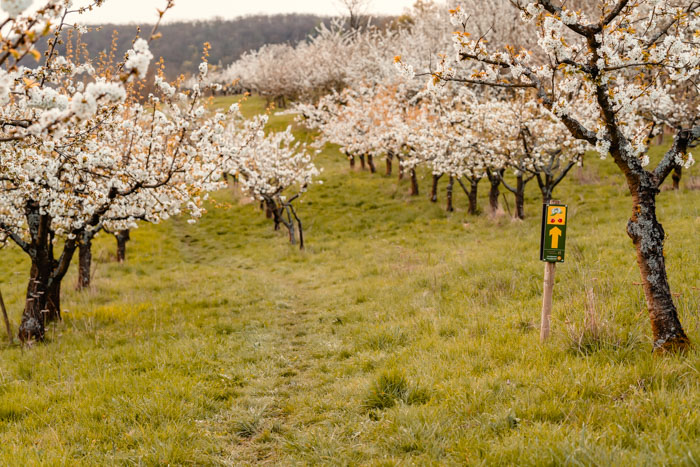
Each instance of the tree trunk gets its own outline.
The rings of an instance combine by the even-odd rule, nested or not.
[[[25,306],[18,334],[21,342],[44,339],[46,323],[61,319],[60,304],[60,293],[61,281],[65,276],[77,246],[76,238],[69,238],[65,240],[61,257],[57,261],[54,256],[54,241],[55,235],[51,228],[52,218],[47,214],[42,214],[38,202],[28,201],[25,206],[25,216],[32,241],[20,245],[32,260],[32,265],[27,290]]]
[[[492,213],[496,214],[499,210],[499,200],[500,192],[501,176],[498,172],[494,172],[488,171],[488,177],[490,182],[489,201],[489,205]]]
[[[477,204],[478,196],[478,184],[481,179],[470,178],[470,190],[468,196],[468,214],[475,215],[478,213],[478,208]]]
[[[548,204],[551,200],[552,198],[551,191],[547,190],[542,190],[543,205],[544,204]]]
[[[130,239],[130,230],[123,230],[118,232],[115,236],[117,240],[117,261],[121,263],[126,260],[126,244]]]
[[[373,160],[373,155],[369,154],[368,153],[367,158],[368,165],[372,174],[376,173],[376,167]]]
[[[361,169],[364,170],[366,169],[365,156],[363,155],[361,155],[359,156]]]
[[[673,190],[679,190],[680,188],[680,183],[682,176],[682,167],[677,165],[674,169],[674,170],[672,174]]]
[[[92,234],[84,233],[79,246],[79,266],[78,289],[81,290],[90,287],[91,283],[91,273],[92,253],[91,249],[92,245]]]
[[[657,188],[633,179],[631,175],[627,173],[634,204],[633,214],[628,223],[627,231],[635,246],[646,300],[652,327],[654,343],[654,350],[659,352],[684,350],[689,347],[690,343],[680,323],[669,285],[665,266],[664,249],[665,233],[662,226],[657,220],[656,213],[655,199],[658,192]]]
[[[391,155],[387,155],[386,158],[386,175],[391,177],[393,169],[392,157]]]
[[[294,222],[289,212],[289,208],[287,208],[288,221],[287,225],[289,236],[290,242],[292,245],[296,245],[296,238]]]
[[[0,310],[3,314],[3,318],[9,340],[12,345],[13,343],[13,335],[11,326],[1,291],[0,292]]]
[[[404,168],[402,164],[401,163],[401,159],[398,155],[397,157],[398,163],[398,180],[400,181],[403,179],[404,175]]]
[[[449,180],[447,187],[446,194],[447,205],[446,208],[447,212],[452,212],[454,211],[453,202],[453,197],[454,177],[450,175]]]
[[[48,312],[46,315],[46,323],[48,323],[61,320],[61,281],[56,281],[54,285],[48,287],[48,291],[47,308]]]
[[[52,267],[46,260],[33,260],[27,291],[26,300],[18,335],[19,339],[23,342],[34,340],[40,341],[44,339],[45,333],[45,325],[51,321],[60,320],[60,281],[55,281],[51,284]]]
[[[350,168],[353,169],[355,168],[355,159],[354,155],[349,155],[347,156],[349,160]]]
[[[539,173],[536,175],[538,183],[542,196],[543,204],[548,204],[551,200],[553,196],[553,190],[556,185],[553,175],[548,173]]]
[[[433,174],[432,179],[432,183],[430,199],[431,202],[437,202],[438,198],[437,191],[438,193],[438,182],[442,175]]]
[[[283,222],[283,208],[278,206],[274,200],[274,199],[267,197],[264,201],[266,204],[268,210],[272,213],[272,217],[274,222],[274,231],[279,231],[281,227],[280,226]]]
[[[525,198],[525,184],[524,180],[523,175],[517,175],[517,184],[515,194],[515,217],[521,220],[525,218],[524,208]]]
[[[410,170],[411,184],[411,188],[410,195],[413,196],[418,196],[419,194],[419,190],[416,172],[414,168]]]

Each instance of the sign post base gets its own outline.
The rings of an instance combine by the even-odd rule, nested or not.
[[[552,262],[545,262],[544,285],[543,304],[541,317],[540,340],[541,342],[545,342],[549,338],[551,326],[552,299],[555,276],[556,263]]]

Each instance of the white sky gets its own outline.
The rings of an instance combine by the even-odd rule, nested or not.
[[[322,15],[339,15],[345,13],[338,0],[175,0],[175,7],[165,16],[168,21],[203,19],[218,17],[229,19],[244,15],[260,13],[270,14],[281,13],[310,13]],[[98,23],[135,23],[154,22],[157,16],[156,9],[164,6],[166,0],[107,0],[102,7],[76,18],[78,22],[91,24]],[[416,0],[371,0],[370,12],[376,14],[401,14],[406,7],[411,6]],[[90,0],[75,0],[74,7],[90,4]],[[42,3],[41,0],[34,0],[35,5]]]

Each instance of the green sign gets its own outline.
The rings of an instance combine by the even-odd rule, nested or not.
[[[540,260],[546,262],[564,262],[565,254],[566,237],[567,215],[567,206],[559,204],[545,204],[543,207],[542,230],[540,252]]]

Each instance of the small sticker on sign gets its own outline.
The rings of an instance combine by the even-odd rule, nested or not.
[[[566,217],[566,206],[550,206],[548,210],[548,224],[560,225],[565,223]]]

